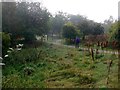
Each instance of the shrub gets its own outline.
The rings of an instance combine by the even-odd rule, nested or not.
[[[62,35],[66,40],[66,44],[73,44],[74,42],[74,38],[75,40],[76,36],[80,35],[78,33],[78,31],[75,26],[71,23],[66,23],[68,24],[65,24],[63,28]]]
[[[30,75],[35,71],[34,68],[30,67],[26,67],[22,70],[24,71],[24,75]]]
[[[2,41],[2,49],[3,53],[2,51],[2,55],[3,57],[6,53],[7,55],[7,51],[10,45],[10,40],[11,42],[10,35],[3,32],[0,32],[0,38],[3,38],[1,39]]]
[[[91,84],[96,82],[96,80],[90,76],[86,75],[80,75],[79,78],[78,82],[81,84],[85,84],[83,85],[87,84]]]

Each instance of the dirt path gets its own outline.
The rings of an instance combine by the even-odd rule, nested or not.
[[[57,40],[54,42],[47,42],[49,43],[57,45],[59,45],[71,48],[75,48],[75,46],[71,45],[63,45],[61,42],[61,40]],[[119,53],[116,51],[103,50],[100,50],[99,48],[98,52],[101,53],[112,54],[116,54],[116,55],[120,54],[120,51]],[[79,48],[79,49],[84,50],[88,50],[88,48],[80,47]],[[96,51],[96,49],[93,50]]]

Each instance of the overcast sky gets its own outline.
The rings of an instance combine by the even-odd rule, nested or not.
[[[118,3],[120,0],[42,0],[42,5],[43,3],[43,6],[47,8],[52,14],[55,14],[55,12],[60,11],[66,12],[70,14],[78,14],[87,16],[88,18],[89,19],[93,20],[97,22],[102,22],[106,19],[108,19],[110,15],[114,17],[116,20],[118,17]],[[41,1],[41,0],[38,0],[40,1]]]
[[[120,0],[28,0],[31,1],[37,1],[42,2],[42,5],[48,9],[52,14],[55,14],[55,12],[60,11],[66,12],[70,14],[78,14],[86,16],[87,18],[93,20],[97,22],[103,22],[104,20],[109,18],[109,16],[113,16],[115,20],[116,19],[118,18],[118,3]]]

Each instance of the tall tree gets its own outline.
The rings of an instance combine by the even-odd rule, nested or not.
[[[16,9],[16,3],[14,2],[2,2],[2,28],[4,32],[13,33],[13,32],[16,33],[18,28],[17,23]]]
[[[76,28],[73,24],[69,22],[70,23],[67,23],[64,25],[62,34],[64,38],[69,39],[75,39],[76,37],[77,35],[78,37],[78,32]]]
[[[9,2],[4,2],[3,5],[3,31],[6,32],[11,33],[14,38],[21,36],[25,38],[26,41],[29,41],[34,40],[36,35],[40,35],[47,34],[47,33],[49,29],[48,25],[50,14],[45,8],[41,7],[41,4],[37,2],[32,3],[30,2],[11,2],[7,3]]]
[[[104,29],[100,23],[94,23],[93,30],[92,34],[95,35],[105,34],[104,33]]]
[[[18,10],[18,16],[20,17],[20,21],[22,24],[22,28],[26,29],[25,30],[24,32],[23,30],[23,34],[25,37],[29,37],[25,35],[27,34],[25,33],[29,33],[26,35],[31,35],[35,36],[36,35],[40,35],[47,34],[47,33],[49,29],[48,25],[49,17],[49,11],[48,13],[47,9],[43,8],[40,6],[42,4],[38,3],[29,3],[21,2],[23,3],[19,3],[17,7],[18,8],[17,12]]]
[[[109,30],[110,41],[117,40],[115,41],[119,41],[120,40],[119,36],[120,37],[119,33],[120,25],[120,21],[115,21],[117,22],[114,22],[111,26]]]
[[[54,16],[56,17],[51,17],[51,21],[50,19],[51,23],[50,21],[51,25],[51,33],[53,34],[57,34],[55,35],[61,36],[62,29],[64,25],[67,21],[66,13],[60,12],[60,11]]]
[[[83,36],[83,40],[84,39],[86,35],[99,35],[104,33],[104,28],[103,28],[101,23],[98,23],[91,20],[86,19],[84,20],[80,23],[79,22],[78,27],[81,31],[79,32],[81,32]]]
[[[108,20],[106,19],[103,24],[104,30],[105,28],[105,33],[109,33],[109,30],[111,26],[114,22],[114,20],[112,16],[110,16]]]
[[[84,22],[87,18],[85,16],[79,15],[74,15],[70,14],[71,15],[68,15],[70,23],[71,22],[76,26],[77,26],[81,23]]]

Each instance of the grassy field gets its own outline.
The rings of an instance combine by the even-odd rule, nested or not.
[[[118,60],[117,56],[109,54],[101,55],[99,54],[95,60],[93,62],[91,57],[87,51],[82,51],[75,48],[69,48],[57,45],[50,44],[46,44],[42,46],[37,48],[32,48],[22,49],[22,51],[15,51],[8,55],[10,56],[3,61],[7,64],[3,67],[3,76],[2,87],[5,88],[34,88],[32,87],[41,88],[108,88],[117,88],[118,86]],[[113,60],[113,62],[110,73],[109,77],[109,81],[107,85],[106,83],[106,79],[108,76],[108,71],[107,67],[110,60]]]

